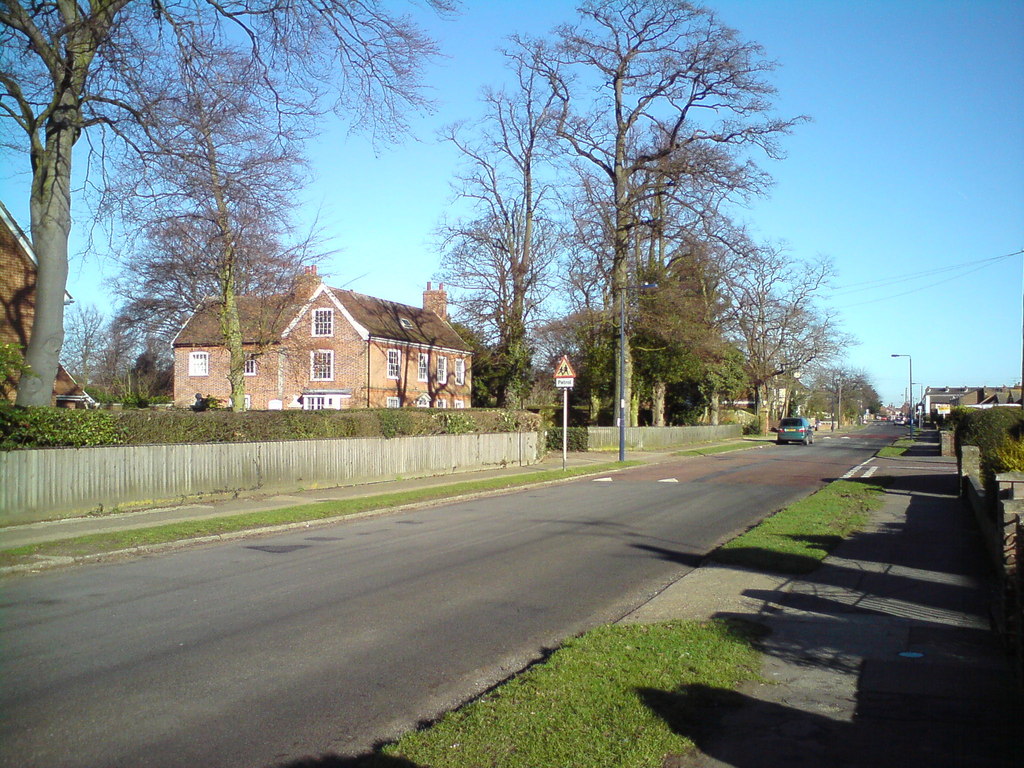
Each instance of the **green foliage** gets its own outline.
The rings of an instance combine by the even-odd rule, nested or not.
[[[125,442],[123,431],[111,413],[103,412],[74,410],[46,407],[25,408],[6,404],[0,404],[0,450],[34,447],[79,447],[99,445],[116,445]]]
[[[1009,472],[1024,472],[1024,441],[1018,429],[1016,435],[1010,435],[990,452],[989,462],[990,468],[994,474]]]
[[[408,410],[398,409],[386,409],[378,412],[378,418],[380,425],[381,435],[388,439],[413,434],[413,418]]]
[[[956,438],[959,445],[977,445],[983,455],[994,448],[1006,438],[1010,430],[1024,422],[1024,416],[1019,408],[1001,407],[986,409],[970,409],[958,416],[956,432]]]
[[[567,450],[575,452],[584,452],[588,450],[588,446],[589,440],[587,427],[569,427],[567,435]],[[547,430],[547,441],[546,446],[549,451],[562,451],[563,432],[561,427],[555,427]]]
[[[250,442],[361,437],[387,437],[480,432],[537,431],[540,417],[527,412],[487,410],[440,412],[423,409],[357,409],[342,411],[259,411],[237,412],[220,409],[197,412],[185,409],[113,411],[78,411],[50,408],[27,409],[4,406],[0,416],[0,449],[64,446],[75,447],[90,445]]]
[[[456,412],[440,412],[435,417],[443,432],[446,434],[458,435],[472,433],[477,431],[476,425],[474,419],[470,416],[464,413]]]
[[[24,360],[21,348],[17,345],[12,343],[2,343],[0,346],[0,386],[9,381],[16,381],[20,375],[29,369]]]
[[[996,407],[989,409],[969,409],[958,417],[955,435],[958,453],[961,445],[974,445],[979,448],[981,456],[981,472],[987,498],[990,504],[995,505],[997,497],[996,473],[1008,471],[1002,461],[1011,461],[1015,450],[1012,446],[1004,448],[1005,443],[1019,439],[1024,429],[1024,416],[1019,408],[1003,407]]]

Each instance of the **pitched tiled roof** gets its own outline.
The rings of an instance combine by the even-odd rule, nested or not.
[[[328,288],[357,322],[374,338],[442,347],[468,352],[470,348],[451,326],[432,311],[384,300],[347,290]],[[300,312],[304,303],[296,300],[294,296],[275,296],[266,298],[239,297],[238,305],[244,343],[270,343],[279,339],[289,324]],[[219,323],[216,300],[210,299],[203,303],[186,323],[174,341],[175,346],[219,346],[223,344]]]
[[[347,290],[330,289],[355,320],[367,330],[371,337],[466,351],[470,348],[451,326],[432,311],[384,300]]]
[[[302,304],[289,294],[266,297],[241,296],[237,298],[243,343],[267,344],[279,339],[287,325],[301,309]],[[202,303],[185,324],[174,340],[174,346],[219,346],[223,344],[219,318],[219,305],[217,300],[210,298]]]

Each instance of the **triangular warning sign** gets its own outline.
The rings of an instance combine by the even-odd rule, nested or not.
[[[556,367],[554,376],[557,378],[575,378],[576,376],[575,372],[572,367],[567,356],[563,355]]]

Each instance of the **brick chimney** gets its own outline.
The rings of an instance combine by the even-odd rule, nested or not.
[[[437,289],[433,289],[431,282],[428,282],[426,290],[423,293],[423,309],[432,311],[436,314],[443,320],[448,321],[447,302],[447,294],[443,283],[439,283]]]
[[[304,300],[309,298],[316,289],[321,284],[321,279],[319,278],[316,265],[308,265],[303,267],[302,273],[296,276],[295,281],[295,292],[297,296]]]

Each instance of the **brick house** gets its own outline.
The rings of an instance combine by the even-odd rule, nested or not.
[[[240,297],[239,312],[247,358],[245,372],[246,407],[259,410],[413,406],[444,408],[469,408],[471,401],[471,350],[447,321],[447,295],[442,284],[424,291],[422,309],[324,285],[312,267],[306,272],[295,295],[263,299]],[[229,355],[221,340],[216,303],[210,300],[194,313],[174,340],[174,403],[183,407],[193,404],[196,394],[229,400],[230,386],[227,378]]]
[[[0,202],[0,314],[0,344],[14,344],[23,351],[27,346],[35,316],[36,282],[38,263],[29,239],[6,208]],[[59,364],[51,403],[63,407],[84,407],[95,404],[93,400]],[[13,380],[0,380],[0,400],[15,401],[17,382]],[[65,304],[72,302],[70,295],[66,294]]]

